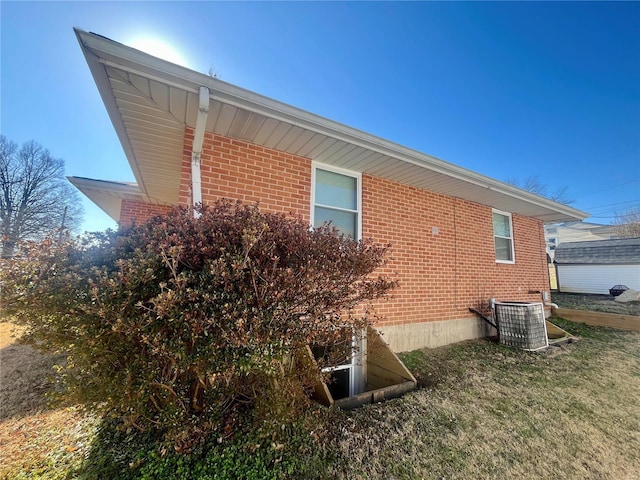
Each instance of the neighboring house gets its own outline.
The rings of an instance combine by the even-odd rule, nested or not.
[[[549,287],[543,223],[583,220],[588,214],[408,148],[159,59],[94,34],[76,30],[78,40],[137,181],[137,185],[73,177],[69,180],[121,224],[144,219],[178,205],[209,204],[223,197],[259,204],[262,210],[295,214],[315,226],[329,219],[344,232],[356,238],[371,237],[382,244],[392,243],[388,264],[381,273],[393,275],[400,283],[390,299],[379,303],[376,311],[384,317],[376,326],[396,352],[436,346],[486,335],[485,325],[468,308],[485,306],[491,297],[500,300],[539,301]]]
[[[562,243],[556,249],[555,261],[558,275],[559,291],[564,292],[602,294],[609,294],[609,289],[615,285],[621,284],[636,290],[640,290],[640,238],[620,239]]]
[[[547,262],[549,277],[550,287],[552,291],[558,291],[557,272],[556,267],[550,255],[547,253],[546,258],[547,256]]]
[[[554,259],[555,251],[559,244],[569,242],[576,242],[596,240],[604,240],[618,238],[616,225],[607,225],[578,221],[573,221],[557,224],[549,224],[545,225],[545,237],[547,253],[550,255],[552,262]]]

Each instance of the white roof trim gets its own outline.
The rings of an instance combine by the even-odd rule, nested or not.
[[[535,217],[547,222],[579,220],[588,217],[587,213],[542,197],[431,156],[277,101],[214,78],[154,57],[101,36],[76,29],[75,31],[99,90],[142,192],[149,192],[149,186],[132,148],[129,133],[120,112],[105,68],[109,66],[194,94],[198,93],[201,86],[209,88],[212,100],[295,127],[381,155],[383,161],[398,161],[417,172],[430,172],[435,175],[441,175],[451,180],[439,190],[423,187],[435,191],[514,213]],[[366,174],[368,168],[380,170],[380,157],[376,157],[377,164],[363,162],[359,170]],[[398,181],[392,177],[395,172],[402,178],[415,178],[411,170],[399,173],[391,167],[388,178]],[[385,173],[370,173],[385,178]],[[311,158],[325,163],[326,159]]]
[[[115,221],[119,223],[122,200],[130,200],[145,203],[158,204],[162,203],[145,195],[135,183],[99,180],[82,177],[70,176],[66,178],[80,191],[97,205]]]

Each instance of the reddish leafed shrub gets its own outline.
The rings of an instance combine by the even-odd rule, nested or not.
[[[304,405],[311,387],[322,378],[319,366],[307,357],[307,344],[328,345],[339,340],[345,329],[365,328],[371,321],[369,302],[387,294],[395,282],[372,274],[384,262],[385,248],[369,240],[357,241],[345,238],[329,226],[311,229],[301,220],[279,214],[261,213],[257,207],[222,201],[213,206],[200,208],[197,219],[185,208],[116,233],[94,234],[76,240],[52,241],[23,246],[21,254],[1,267],[2,307],[27,328],[26,340],[41,347],[66,352],[69,358],[63,373],[68,395],[83,404],[116,412],[130,424],[142,429],[153,426],[170,433],[177,442],[191,443],[194,436],[231,430],[238,419],[257,414],[263,419],[293,415]]]

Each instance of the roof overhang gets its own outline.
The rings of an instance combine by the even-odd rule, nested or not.
[[[585,219],[587,213],[556,202],[422,153],[238,87],[214,78],[154,57],[101,36],[76,29],[76,35],[141,191],[147,197],[166,204],[176,204],[178,199],[185,127],[195,128],[201,86],[208,87],[210,94],[210,107],[206,131],[231,137],[346,169],[389,179],[401,183],[490,206],[497,209],[540,219],[547,223]]]
[[[145,203],[158,204],[162,203],[144,194],[136,183],[99,180],[72,176],[67,178],[73,185],[117,222],[120,220],[120,214],[123,199]]]

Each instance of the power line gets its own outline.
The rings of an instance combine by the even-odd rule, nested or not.
[[[621,203],[605,205],[593,207],[585,207],[586,210],[594,211],[601,211],[601,213],[608,211],[615,211],[621,209],[625,209],[632,208],[636,205],[640,205],[640,201],[631,201],[627,202],[621,202]]]
[[[590,193],[573,198],[575,199],[582,198],[598,193],[621,187],[627,185],[638,182],[640,182],[640,177],[639,179],[635,179],[628,182],[623,183],[615,185],[602,189],[594,191],[591,191]]]

